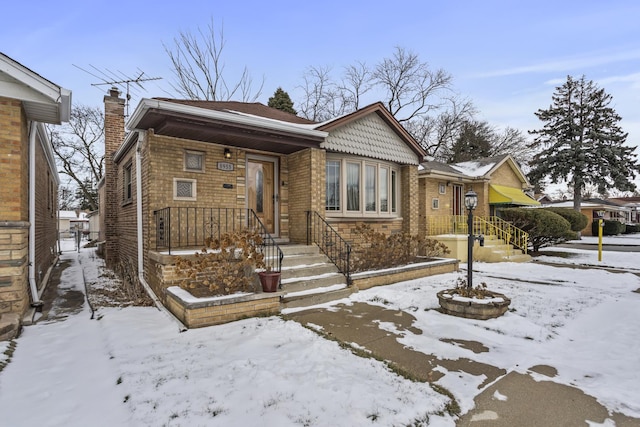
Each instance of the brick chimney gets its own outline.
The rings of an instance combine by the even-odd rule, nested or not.
[[[111,268],[115,267],[119,261],[118,246],[118,195],[117,178],[118,170],[113,158],[115,153],[124,140],[125,134],[125,118],[124,114],[125,100],[120,97],[120,91],[113,86],[104,98],[104,106],[105,110],[104,125],[105,153],[105,167],[104,171],[105,179],[105,210],[105,217],[103,222],[105,241],[105,261],[107,266]]]

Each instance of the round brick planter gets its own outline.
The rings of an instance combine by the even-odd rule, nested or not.
[[[444,313],[460,317],[481,320],[485,320],[498,317],[504,314],[507,310],[510,304],[511,300],[504,295],[499,293],[488,291],[488,296],[484,299],[479,299],[463,297],[451,293],[452,290],[444,290],[437,293],[437,295],[441,308]]]

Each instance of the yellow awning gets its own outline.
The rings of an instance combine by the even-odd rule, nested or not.
[[[490,184],[489,195],[489,204],[509,204],[516,205],[535,206],[540,205],[540,203],[526,195],[521,189],[498,185]]]

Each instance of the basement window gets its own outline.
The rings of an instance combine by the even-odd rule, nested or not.
[[[178,178],[174,178],[173,183],[173,199],[177,200],[196,201],[196,192],[197,184],[196,180],[190,179]]]

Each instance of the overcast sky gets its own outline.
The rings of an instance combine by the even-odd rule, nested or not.
[[[392,54],[396,45],[415,52],[434,69],[441,68],[453,75],[455,90],[472,100],[480,112],[479,118],[498,126],[512,126],[524,131],[542,127],[534,113],[538,108],[548,108],[554,88],[565,81],[567,75],[586,76],[613,96],[613,106],[622,117],[622,128],[629,133],[628,145],[639,146],[640,140],[640,3],[634,0],[510,1],[487,0],[427,1],[367,1],[327,0],[319,2],[289,1],[204,1],[186,0],[169,2],[124,0],[94,1],[36,1],[4,2],[0,32],[0,51],[57,84],[72,90],[74,103],[99,106],[108,86],[91,86],[110,79],[101,73],[134,78],[143,70],[146,76],[164,79],[145,83],[141,97],[170,96],[172,75],[162,43],[169,44],[180,31],[196,31],[207,26],[213,18],[217,26],[223,25],[226,42],[224,57],[229,75],[240,72],[246,65],[257,83],[264,77],[265,83],[260,101],[265,103],[279,85],[296,101],[304,70],[310,66],[330,66],[336,69],[361,61],[371,65]]]

